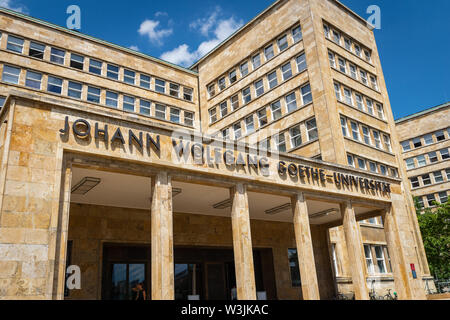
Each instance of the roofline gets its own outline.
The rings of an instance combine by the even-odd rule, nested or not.
[[[450,107],[450,102],[447,102],[440,105],[429,108],[424,110],[405,117],[399,119],[394,122],[397,124],[399,124],[406,121],[421,117],[439,110],[444,109],[448,107]]]
[[[270,6],[260,13],[254,18],[237,30],[227,38],[220,43],[214,48],[191,66],[190,69],[196,68],[198,65],[210,56],[215,52],[238,34],[245,30],[258,19],[280,3],[289,0],[277,0],[270,5]],[[363,18],[359,15],[350,9],[338,0],[328,0],[334,2],[352,15],[359,20],[368,28],[372,31],[373,27]]]
[[[193,75],[198,75],[198,73],[188,68],[185,68],[169,62],[160,59],[125,47],[103,40],[63,27],[57,25],[19,12],[6,8],[0,6],[0,12],[5,14],[10,15],[44,26],[81,38],[114,48],[152,61],[157,63],[162,64]]]

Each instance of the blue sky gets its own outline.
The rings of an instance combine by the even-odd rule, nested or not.
[[[196,0],[182,1],[178,0],[162,1],[141,0],[115,1],[70,0],[0,0],[0,5],[21,11],[35,17],[60,25],[65,27],[67,17],[66,10],[69,5],[77,4],[81,9],[82,17],[81,32],[127,47],[132,47],[144,53],[182,65],[188,66],[219,43],[240,26],[249,21],[273,2],[273,0]],[[450,10],[450,0],[434,0],[428,2],[421,0],[340,0],[364,18],[368,18],[367,7],[371,5],[378,5],[381,9],[381,30],[375,30],[376,38],[395,118],[402,117],[445,102],[450,101],[450,28],[447,15]]]

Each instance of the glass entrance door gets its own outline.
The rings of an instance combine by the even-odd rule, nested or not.
[[[148,296],[148,292],[145,287],[145,283],[147,283],[146,272],[146,263],[139,264],[139,263],[134,264],[118,263],[111,263],[111,300],[131,300],[136,297],[133,291],[137,284],[144,283],[144,288]]]

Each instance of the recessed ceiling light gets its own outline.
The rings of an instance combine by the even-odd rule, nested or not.
[[[102,179],[90,177],[85,177],[77,184],[71,189],[72,194],[83,195],[85,195],[99,184],[100,184],[101,180]]]
[[[223,209],[230,208],[232,205],[232,200],[230,199],[226,199],[228,200],[225,200],[221,202],[214,204],[213,207],[215,209]]]
[[[290,202],[285,204],[271,209],[265,211],[266,214],[269,215],[273,215],[286,211],[292,207]]]
[[[310,215],[310,218],[315,219],[327,216],[332,214],[333,213],[339,213],[339,209],[335,208],[333,208],[323,211]]]

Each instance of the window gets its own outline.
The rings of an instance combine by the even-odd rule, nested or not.
[[[364,141],[367,145],[371,145],[370,131],[367,127],[363,126],[362,125],[362,129]]]
[[[390,137],[387,135],[383,135],[384,142],[385,146],[385,149],[390,152],[392,152],[392,149]]]
[[[394,168],[389,169],[391,170],[391,176],[397,178],[398,176],[398,170]]]
[[[166,120],[166,106],[160,104],[156,104],[155,109],[155,117],[162,120]]]
[[[271,89],[278,85],[277,72],[275,71],[271,73],[268,76],[269,88]]]
[[[352,94],[350,89],[346,88],[344,88],[344,92],[345,102],[350,105],[353,105],[353,99]]]
[[[380,173],[383,175],[387,175],[387,169],[385,165],[380,165]]]
[[[50,61],[59,64],[64,65],[65,57],[65,53],[67,53],[63,50],[58,49],[54,48],[51,48],[50,57]]]
[[[4,106],[6,99],[6,97],[4,96],[0,96],[0,109]]]
[[[254,119],[253,114],[245,119],[246,129],[246,133],[249,134],[253,132],[254,132],[255,128],[254,123]]]
[[[134,71],[125,69],[124,72],[124,82],[130,84],[135,85],[135,81],[136,73]]]
[[[8,36],[7,45],[7,50],[18,53],[22,54],[23,51],[24,41],[23,39],[10,35]]]
[[[438,162],[438,157],[436,152],[431,152],[428,154],[429,160],[430,158],[430,163],[434,163]]]
[[[340,84],[335,83],[334,86],[335,95],[338,101],[342,101],[341,88]]]
[[[356,103],[356,105],[360,111],[364,111],[364,108],[363,99],[361,95],[357,93],[355,93]]]
[[[151,88],[151,77],[147,75],[141,74],[140,75],[140,85],[142,88],[149,89]],[[191,101],[190,99],[189,101]]]
[[[256,54],[258,55],[253,56],[252,61],[253,66],[253,70],[257,69],[261,64],[260,54]]]
[[[83,70],[84,64],[84,58],[83,56],[72,53],[71,52],[70,67],[72,67],[81,70]]]
[[[48,80],[47,91],[50,92],[58,94],[61,94],[62,92],[62,87],[63,81],[62,79],[51,76],[48,76]]]
[[[435,183],[440,183],[444,181],[444,179],[441,171],[437,171],[433,173]]]
[[[326,25],[322,26],[324,27],[324,33],[327,38],[329,38],[330,32],[330,30],[328,26]]]
[[[365,59],[369,62],[371,62],[371,54],[368,50],[364,50]]]
[[[4,65],[2,79],[5,82],[13,84],[19,84],[19,78],[21,70],[20,68]]]
[[[372,88],[378,91],[379,90],[376,77],[371,75],[370,77],[371,83]]]
[[[429,145],[434,143],[433,136],[432,134],[429,134],[424,136],[425,144],[425,145]]]
[[[291,279],[291,283],[292,287],[296,288],[300,288],[301,286],[301,280],[300,273],[298,256],[297,251],[296,249],[289,249],[288,252],[289,265],[290,269]]]
[[[264,50],[264,52],[266,60],[267,61],[274,57],[274,52],[273,45],[271,45],[267,47]]]
[[[337,258],[336,245],[334,242],[332,245],[332,260],[334,269],[335,277],[338,277],[339,275],[338,261]]]
[[[292,93],[287,96],[286,97],[286,104],[288,113],[295,111],[297,108],[296,96],[295,93]]]
[[[439,199],[441,204],[447,203],[448,201],[448,199],[447,192],[441,192],[437,195],[439,195]]]
[[[262,108],[264,109],[260,109],[257,113],[259,123],[259,127],[261,127],[265,126],[268,122],[267,117],[267,113],[266,108]]]
[[[365,71],[361,70],[360,69],[361,82],[366,85],[368,84],[367,75],[367,73]]]
[[[336,68],[335,54],[331,52],[328,53],[330,65],[332,68]]]
[[[228,109],[227,102],[225,101],[220,104],[220,111],[221,117],[223,117],[227,115],[228,113]]]
[[[217,109],[215,108],[213,108],[209,110],[210,123],[212,124],[213,123],[217,121]]]
[[[301,26],[299,26],[295,27],[292,31],[292,35],[294,43],[296,43],[302,39],[302,33]]]
[[[276,101],[271,105],[272,117],[273,121],[280,119],[282,115],[281,105],[280,101]]]
[[[422,198],[421,196],[416,198],[417,200],[417,201],[419,208],[423,208],[422,209],[424,208],[424,204],[423,197]]]
[[[355,50],[355,54],[360,57],[361,57],[361,49],[359,45],[355,44],[354,46]]]
[[[419,168],[420,167],[425,166],[426,164],[426,160],[424,155],[419,156],[417,158]]]
[[[215,84],[212,84],[208,86],[208,90],[209,96],[210,98],[214,96],[215,94]]]
[[[41,89],[42,74],[41,73],[33,72],[28,70],[26,74],[25,85],[28,87],[33,88],[39,90]]]
[[[302,140],[300,127],[298,124],[297,126],[290,128],[289,133],[290,131],[291,144],[292,148],[296,148],[302,145]]]
[[[312,119],[306,122],[306,127],[308,136],[308,140],[310,141],[318,139],[318,131],[317,126],[316,119]]]
[[[307,69],[307,66],[305,54],[302,54],[296,58],[297,68],[297,69],[299,73]]]
[[[352,49],[352,44],[350,39],[346,38],[344,38],[344,42],[345,48],[349,51],[353,50]]]
[[[281,133],[276,136],[275,137],[276,144],[277,146],[277,151],[280,152],[286,152],[287,150],[286,145],[285,134],[283,133]]]
[[[249,73],[248,62],[244,62],[240,67],[241,77],[245,77]]]
[[[413,142],[414,148],[418,148],[422,146],[421,138],[415,138],[414,140],[413,138]]]
[[[42,59],[44,58],[45,47],[46,46],[32,41],[30,42],[29,55],[31,57]]]
[[[151,102],[144,100],[141,99],[140,102],[140,114],[148,116],[152,115],[151,114]]]
[[[94,74],[101,75],[102,71],[102,63],[103,62],[92,59],[89,59],[89,72]]]
[[[222,130],[222,136],[224,140],[226,140],[230,138],[230,128],[225,128],[227,129]]]
[[[369,274],[374,274],[375,272],[374,266],[373,263],[371,248],[369,245],[364,245],[364,249],[366,262],[367,269]]]
[[[424,186],[427,186],[432,184],[430,175],[428,174],[422,176],[422,181]]]
[[[231,107],[233,111],[237,110],[239,107],[239,99],[238,95],[234,95],[236,96],[231,97]]]
[[[410,150],[411,150],[411,148],[410,141],[405,141],[401,143],[402,147],[404,152],[406,152]]]
[[[449,151],[448,147],[447,149],[443,149],[439,151],[441,155],[442,160],[446,160],[450,158]]]
[[[386,272],[386,266],[384,254],[382,246],[375,246],[376,259],[377,259],[378,272],[381,274],[385,274]]]
[[[357,159],[358,161],[358,165],[359,169],[366,170],[366,161],[363,159],[359,158]]]
[[[351,127],[353,139],[359,141],[360,139],[360,134],[358,124],[355,122],[351,121]]]
[[[236,122],[233,126],[234,135],[234,139],[237,140],[242,137],[242,131],[241,124],[239,121],[237,124]]]
[[[218,82],[219,88],[221,91],[225,89],[226,87],[226,82],[225,77],[223,77],[219,79]]]
[[[375,145],[376,148],[381,149],[381,141],[379,132],[374,130],[373,133],[373,134]]]
[[[280,53],[282,51],[283,51],[288,48],[289,45],[288,44],[287,36],[286,35],[284,36],[278,40],[278,45]]]
[[[443,141],[445,140],[445,136],[443,131],[439,131],[435,133],[436,137],[436,138],[438,142]]]
[[[284,65],[283,65],[281,69],[282,69],[283,80],[285,81],[292,77],[292,73],[291,64],[290,62]]]
[[[303,103],[303,105],[306,105],[312,102],[312,97],[310,85],[308,84],[301,88],[301,92]]]
[[[180,123],[180,110],[175,108],[170,108],[170,121],[176,123]]]
[[[344,137],[348,137],[348,129],[347,120],[345,118],[341,117],[340,119],[341,121],[342,132],[344,136]]]
[[[82,89],[83,85],[80,83],[69,81],[68,84],[68,96],[73,98],[80,99],[81,99],[82,93]]]
[[[256,95],[257,97],[261,96],[264,92],[264,84],[262,79],[255,82],[255,89]]]
[[[333,41],[338,44],[340,45],[340,35],[337,31],[333,30],[332,32],[333,36]]]
[[[251,97],[251,92],[250,87],[247,88],[242,91],[243,105],[244,103],[244,105],[250,102],[252,98]]]
[[[434,194],[430,194],[432,195],[427,195],[427,203],[429,207],[433,207],[435,205],[434,202],[436,202],[436,199]]]
[[[447,180],[450,180],[450,169],[446,169],[446,172]]]
[[[89,86],[88,87],[87,100],[90,102],[96,103],[100,103],[100,98],[101,90],[98,88],[93,87]]]
[[[346,63],[342,58],[338,58],[339,68],[340,71],[344,73],[347,73],[346,67]]]
[[[105,100],[106,106],[108,106],[113,108],[117,108],[118,106],[118,97],[119,95],[117,93],[109,91],[106,91],[106,102]]]
[[[107,77],[111,79],[118,80],[119,78],[119,67],[112,65],[108,64],[107,67]]]
[[[371,100],[367,98],[366,100],[367,110],[369,114],[373,115],[374,113],[373,104],[372,100]]]
[[[377,173],[378,169],[377,171],[377,167],[376,163],[372,162],[369,162],[369,168],[371,172],[376,173]]]
[[[156,92],[162,93],[164,94],[165,92],[166,82],[162,80],[158,79],[155,79],[155,88]]]
[[[354,159],[353,156],[349,155],[347,156],[348,164],[349,166],[354,167],[355,167]]]
[[[229,73],[229,78],[230,84],[232,84],[237,81],[237,74],[236,70],[234,70]]]
[[[408,170],[414,169],[415,167],[414,158],[408,158],[410,159],[406,159],[406,165]]]
[[[410,179],[411,183],[411,185],[413,189],[416,188],[420,187],[420,183],[418,177],[415,177]]]
[[[350,70],[350,74],[353,79],[357,80],[357,70],[355,66],[351,64],[349,66]]]
[[[174,97],[178,98],[179,96],[180,90],[180,86],[178,84],[170,83],[169,86],[169,94]]]

